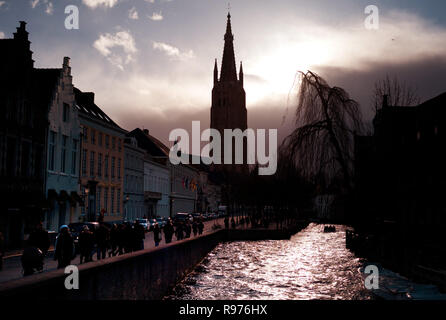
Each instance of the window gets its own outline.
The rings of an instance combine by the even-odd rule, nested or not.
[[[107,215],[108,209],[108,188],[104,188],[104,201],[103,205],[106,213],[104,214]]]
[[[115,210],[115,206],[113,205],[115,205],[114,201],[115,195],[115,189],[113,186],[111,189],[111,208],[110,215],[114,215],[113,214]]]
[[[84,142],[88,142],[88,128],[84,126],[83,129],[83,138]]]
[[[107,178],[109,174],[109,155],[105,155],[104,166],[104,177],[106,177]]]
[[[114,178],[115,176],[115,157],[112,157],[111,168],[111,178]]]
[[[91,151],[90,154],[90,176],[93,177],[94,175],[94,168],[95,168],[94,164],[95,152]]]
[[[82,175],[85,176],[86,176],[87,172],[87,150],[85,149],[83,149],[82,154]]]
[[[66,159],[67,149],[66,151],[67,145],[68,137],[64,135],[62,135],[62,142],[61,159],[61,172],[65,173],[66,171]]]
[[[95,142],[96,138],[96,134],[95,130],[91,129],[90,132],[91,140],[91,144],[92,144],[94,145],[96,141]]]
[[[117,189],[117,211],[116,209],[117,214],[119,214],[121,210],[120,211],[121,202],[120,204],[121,196],[121,189]]]
[[[105,135],[105,146],[108,150],[109,146],[109,136],[107,135]]]
[[[49,170],[55,170],[55,155],[56,139],[57,133],[53,131],[50,131],[49,152],[49,157],[48,161],[49,165]]]
[[[70,114],[70,108],[68,104],[64,103],[63,104],[63,121],[65,122],[69,122]]]
[[[98,164],[97,173],[98,177],[101,177],[102,175],[102,153],[99,153],[98,156]]]
[[[115,137],[112,137],[112,150],[115,150],[116,145],[116,141]]]
[[[99,215],[101,211],[101,188],[102,187],[98,186],[96,192],[96,196],[97,202],[96,206],[97,210],[97,214]]]
[[[71,174],[75,175],[76,174],[77,162],[77,155],[78,141],[77,139],[73,139],[72,144],[72,157],[71,170]]]
[[[118,150],[120,153],[122,149],[121,144],[121,139],[118,139]]]
[[[117,174],[119,180],[121,177],[121,159],[118,159],[118,163]]]
[[[102,147],[103,143],[103,136],[102,132],[98,132],[98,145]]]

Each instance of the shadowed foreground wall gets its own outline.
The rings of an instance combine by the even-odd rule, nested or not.
[[[79,266],[79,290],[67,290],[64,285],[65,277],[64,270],[58,270],[31,276],[6,283],[0,285],[0,298],[61,299],[101,300],[106,299],[160,299],[188,272],[198,263],[221,241],[223,235],[222,231],[211,234],[192,239],[180,241],[163,248],[146,250],[86,264]]]
[[[254,230],[221,230],[195,238],[175,242],[165,247],[146,250],[85,264],[79,266],[79,290],[69,290],[65,289],[64,281],[68,275],[64,275],[64,270],[56,270],[0,284],[0,298],[18,299],[85,300],[143,300],[154,300],[161,299],[219,243],[225,241],[261,240],[272,239],[289,239],[292,234],[297,232],[302,228],[298,228],[286,231],[262,229]]]

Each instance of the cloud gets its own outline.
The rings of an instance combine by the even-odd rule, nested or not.
[[[156,2],[154,1],[156,0],[145,0],[145,2],[152,3]]]
[[[54,8],[52,2],[47,2],[46,4],[46,8],[45,12],[49,15],[52,15],[54,12]]]
[[[190,59],[195,57],[194,52],[190,50],[186,52],[182,52],[177,48],[173,46],[166,43],[160,42],[155,42],[154,40],[153,45],[153,49],[158,50],[164,53],[173,59],[181,60],[185,60]]]
[[[113,7],[117,4],[118,0],[82,0],[83,3],[87,6],[93,9],[100,6],[112,8]]]
[[[30,4],[33,9],[39,4],[39,0],[31,0],[30,3]]]
[[[154,21],[159,21],[163,20],[163,16],[161,10],[159,13],[155,12],[151,15],[153,16],[148,16],[148,18]]]
[[[108,33],[104,34],[101,34],[99,38],[94,42],[93,47],[96,49],[114,65],[118,67],[119,69],[124,70],[124,66],[132,61],[133,61],[134,55],[137,51],[135,44],[135,40],[129,31],[120,31],[112,35]],[[123,54],[112,51],[112,49],[117,47],[123,49]]]
[[[132,7],[129,11],[129,18],[133,20],[137,20],[139,18],[138,13],[138,12],[135,7]]]
[[[0,31],[0,39],[4,39],[5,37],[5,33]]]
[[[54,7],[52,2],[48,0],[41,0],[43,1],[37,0],[31,0],[30,3],[30,4],[33,10],[34,9],[40,4],[44,4],[45,6],[45,13],[49,15],[52,15],[54,12]]]

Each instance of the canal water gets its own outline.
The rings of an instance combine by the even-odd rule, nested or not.
[[[323,225],[310,224],[307,228],[295,235],[289,240],[280,240],[233,242],[219,244],[204,260],[201,264],[178,285],[167,299],[234,299],[243,300],[268,299],[272,300],[307,299],[373,299],[371,293],[364,288],[364,281],[360,273],[365,262],[345,248],[345,227],[337,225],[334,233],[323,233]]]

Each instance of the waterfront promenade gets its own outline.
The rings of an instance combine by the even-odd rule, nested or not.
[[[19,279],[23,277],[21,261],[21,254],[14,254],[4,259],[4,267],[2,271],[0,271],[0,284],[9,281]],[[53,251],[50,251],[45,259],[44,268],[43,272],[46,272],[57,269],[57,262],[53,258]],[[216,225],[220,225],[221,228],[224,228],[224,219],[222,218],[204,222],[205,227],[203,233],[208,234],[214,231],[213,226]],[[145,236],[146,236],[144,243],[144,249],[155,248],[155,245],[153,237],[153,232],[147,232]],[[73,265],[79,265],[79,260],[80,258],[78,254],[72,262]],[[164,232],[163,234],[163,238],[161,242],[158,247],[162,248],[167,245],[165,242]],[[97,261],[95,252],[93,256],[93,261]],[[172,243],[174,243],[176,239],[174,235]],[[191,234],[191,238],[194,238],[193,234]],[[108,257],[104,260],[108,259]]]

